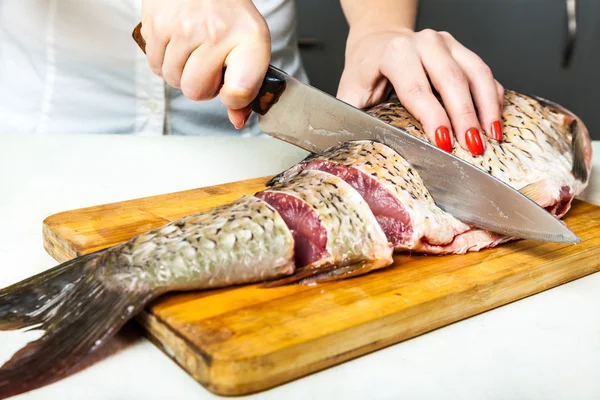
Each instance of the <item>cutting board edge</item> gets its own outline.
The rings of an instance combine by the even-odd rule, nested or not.
[[[467,288],[460,293],[451,293],[415,307],[374,319],[359,325],[286,348],[281,351],[250,358],[228,359],[221,360],[206,354],[168,326],[164,321],[158,323],[160,318],[145,309],[136,320],[146,329],[146,333],[157,346],[196,380],[214,394],[225,396],[239,396],[248,395],[271,389],[342,363],[453,324],[600,271],[600,260],[593,268],[579,264],[576,270],[565,267],[559,270],[553,269],[552,264],[559,263],[555,261],[542,264],[533,270],[529,269],[517,275],[508,276]],[[281,360],[298,360],[298,354],[315,353],[315,346],[321,349],[319,358],[311,362],[291,364]],[[483,299],[457,311],[452,308],[456,305],[452,299],[457,296],[473,297]],[[521,278],[544,269],[550,269],[552,273],[543,274],[544,278],[552,277],[550,281],[543,279],[529,282]],[[340,351],[330,351],[339,343],[346,343],[348,348]],[[531,286],[527,291],[519,290],[519,282],[528,282]],[[349,336],[365,339],[361,345],[347,340]],[[175,349],[167,349],[164,343],[178,343]],[[274,371],[270,366],[288,366],[280,371]],[[580,257],[593,250],[588,250],[568,257]],[[377,338],[367,333],[374,330],[380,334]],[[422,323],[406,327],[411,321],[420,321]],[[492,287],[500,297],[491,292]],[[431,320],[436,321],[432,327]]]
[[[191,193],[200,190],[208,191],[239,186],[241,184],[253,185],[259,183],[265,183],[277,175],[266,175],[241,181],[232,181],[206,186],[196,188],[186,189],[174,192],[165,193],[141,197],[126,199],[107,203],[93,204],[88,206],[57,212],[46,217],[43,221],[43,225],[51,226],[55,224],[55,220],[59,219],[65,215],[97,209],[103,207],[135,203],[140,201],[149,202],[155,199],[170,197],[177,197],[187,193]]]
[[[57,261],[57,262],[62,263],[82,255],[69,240],[62,238],[53,230],[51,226],[46,223],[45,219],[42,228],[42,236],[43,246],[47,253]]]

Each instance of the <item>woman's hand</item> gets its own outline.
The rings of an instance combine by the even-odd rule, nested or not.
[[[149,64],[155,74],[163,77],[168,84],[176,88],[180,88],[185,96],[196,101],[211,99],[219,95],[222,102],[229,110],[229,118],[236,128],[244,127],[251,111],[248,106],[258,93],[270,61],[271,51],[270,33],[266,22],[251,0],[144,0],[142,11],[142,35],[146,42],[146,52]],[[227,66],[222,88],[222,69]]]
[[[390,81],[400,101],[421,123],[430,141],[446,151],[451,151],[455,135],[461,147],[475,155],[483,154],[485,144],[481,137],[483,130],[490,139],[502,140],[501,117],[504,89],[494,78],[490,69],[478,56],[459,43],[448,32],[438,32],[427,29],[416,33],[409,28],[389,28],[377,27],[370,24],[368,28],[351,27],[347,43],[345,68],[341,79],[337,97],[359,108],[370,106],[382,101],[389,92]],[[430,82],[441,97],[445,109],[432,92]]]

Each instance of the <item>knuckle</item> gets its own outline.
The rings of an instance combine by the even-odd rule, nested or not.
[[[168,24],[163,18],[155,17],[147,22],[143,22],[142,29],[142,33],[146,29],[143,35],[146,39],[151,36],[160,41],[164,40],[167,34],[168,30]]]
[[[247,24],[245,31],[246,34],[257,39],[263,40],[270,36],[269,29],[265,22],[257,19],[250,19]]]
[[[422,96],[426,95],[430,93],[430,88],[423,82],[417,81],[416,81],[409,83],[406,87],[406,91],[407,95],[412,96]]]
[[[207,22],[202,25],[203,31],[204,41],[208,44],[218,44],[228,35],[229,31],[229,27],[225,20],[218,17],[216,17],[211,19]]]
[[[432,29],[426,28],[428,29],[424,29],[418,33],[419,36],[424,39],[428,41],[435,42],[437,42],[441,40],[441,38],[440,34],[436,31]]]
[[[449,32],[445,31],[440,31],[439,34],[443,39],[448,40],[454,40],[454,38]]]
[[[478,67],[477,70],[477,74],[481,77],[488,80],[494,80],[493,73],[490,67],[486,64],[482,62]]]
[[[178,28],[177,35],[178,39],[182,39],[184,40],[191,39],[195,38],[198,34],[199,26],[198,22],[188,18],[184,18],[179,25],[179,30]]]
[[[467,84],[467,80],[465,74],[459,66],[455,64],[451,64],[445,68],[445,80],[449,83],[456,86],[461,86]]]
[[[477,115],[475,110],[472,104],[468,103],[464,103],[458,107],[457,110],[458,116],[462,119],[476,119]]]
[[[190,42],[200,42],[204,44],[218,44],[229,34],[229,28],[226,22],[221,18],[217,16],[213,16],[212,18],[201,21],[191,18],[186,18],[180,23],[174,36],[179,40]]]

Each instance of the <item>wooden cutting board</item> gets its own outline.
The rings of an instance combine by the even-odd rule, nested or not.
[[[243,395],[272,387],[547,289],[600,270],[600,207],[577,201],[565,219],[568,226],[584,240],[578,246],[521,241],[477,253],[455,256],[397,255],[393,266],[358,278],[312,286],[291,286],[267,289],[252,285],[216,290],[167,295],[157,300],[137,317],[153,342],[210,391],[224,395]],[[139,234],[191,213],[213,207],[261,190],[267,177],[245,181],[70,211],[48,217],[43,224],[44,247],[59,262],[119,243]]]

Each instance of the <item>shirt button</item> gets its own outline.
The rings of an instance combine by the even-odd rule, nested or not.
[[[157,113],[159,111],[158,108],[158,104],[155,100],[151,99],[145,102],[146,107],[153,113]]]

